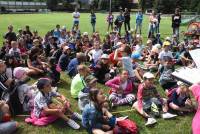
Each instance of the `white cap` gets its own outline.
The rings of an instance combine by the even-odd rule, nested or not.
[[[178,81],[177,84],[179,86],[185,86],[186,84],[181,81]]]
[[[107,54],[103,54],[101,57],[101,59],[109,59],[109,56]]]
[[[147,44],[152,43],[152,40],[148,39],[147,42]]]
[[[171,38],[170,37],[166,37],[165,40],[167,41],[171,41]]]
[[[68,46],[64,46],[63,50],[66,50],[71,48]]]
[[[116,46],[119,46],[123,44],[122,42],[117,42]]]
[[[147,72],[143,75],[143,79],[144,78],[148,79],[155,78],[154,74],[150,73],[151,72]]]
[[[154,46],[159,49],[161,49],[161,45],[159,44],[155,44]]]
[[[88,35],[88,32],[84,32],[83,35]]]

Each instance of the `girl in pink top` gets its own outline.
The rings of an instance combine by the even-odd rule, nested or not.
[[[200,107],[199,109],[200,105],[200,84],[195,84],[191,86],[190,89],[192,92],[196,101],[198,102],[198,108],[196,113],[193,119],[192,124],[192,130],[193,134],[200,134],[200,122],[199,124],[200,120]]]
[[[113,106],[123,105],[124,104],[128,104],[132,103],[135,99],[135,97],[133,93],[133,89],[134,87],[133,83],[129,78],[128,80],[129,75],[127,70],[123,70],[120,76],[118,76],[106,82],[105,85],[112,88],[111,91],[111,95],[110,93],[109,99],[112,103]]]

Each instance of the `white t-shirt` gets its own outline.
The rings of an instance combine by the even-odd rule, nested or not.
[[[98,63],[97,62],[100,58],[103,53],[103,51],[101,49],[97,50],[94,49],[90,51],[91,56],[92,54],[92,58],[94,61],[94,63]]]
[[[79,21],[80,13],[78,12],[73,12],[72,17],[73,15],[74,21]],[[77,17],[78,17],[78,18],[77,19]]]
[[[161,60],[163,60],[164,57],[169,57],[173,58],[172,52],[170,51],[167,52],[163,50],[163,51],[160,52],[158,58]]]

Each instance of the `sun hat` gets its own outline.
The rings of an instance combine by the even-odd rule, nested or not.
[[[27,69],[23,67],[16,67],[13,72],[13,76],[17,79],[21,79],[22,78],[25,73],[26,75]]]
[[[143,78],[150,79],[155,78],[154,74],[150,73],[151,72],[146,72],[143,76]]]

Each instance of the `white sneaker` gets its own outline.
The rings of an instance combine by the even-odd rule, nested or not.
[[[145,126],[149,126],[155,124],[157,122],[156,119],[152,118],[148,118],[147,122],[146,122]]]
[[[82,115],[78,114],[80,113],[74,112],[72,115],[73,120],[74,119],[77,119],[81,121],[82,121]]]
[[[80,128],[80,125],[75,122],[75,121],[71,119],[70,118],[67,122],[68,125],[72,128],[76,130]]]
[[[116,121],[120,121],[124,120],[128,118],[128,116],[124,116],[126,117],[120,117],[116,118]]]
[[[169,113],[164,113],[163,115],[162,113],[162,118],[165,119],[170,119],[176,117],[177,115]]]

